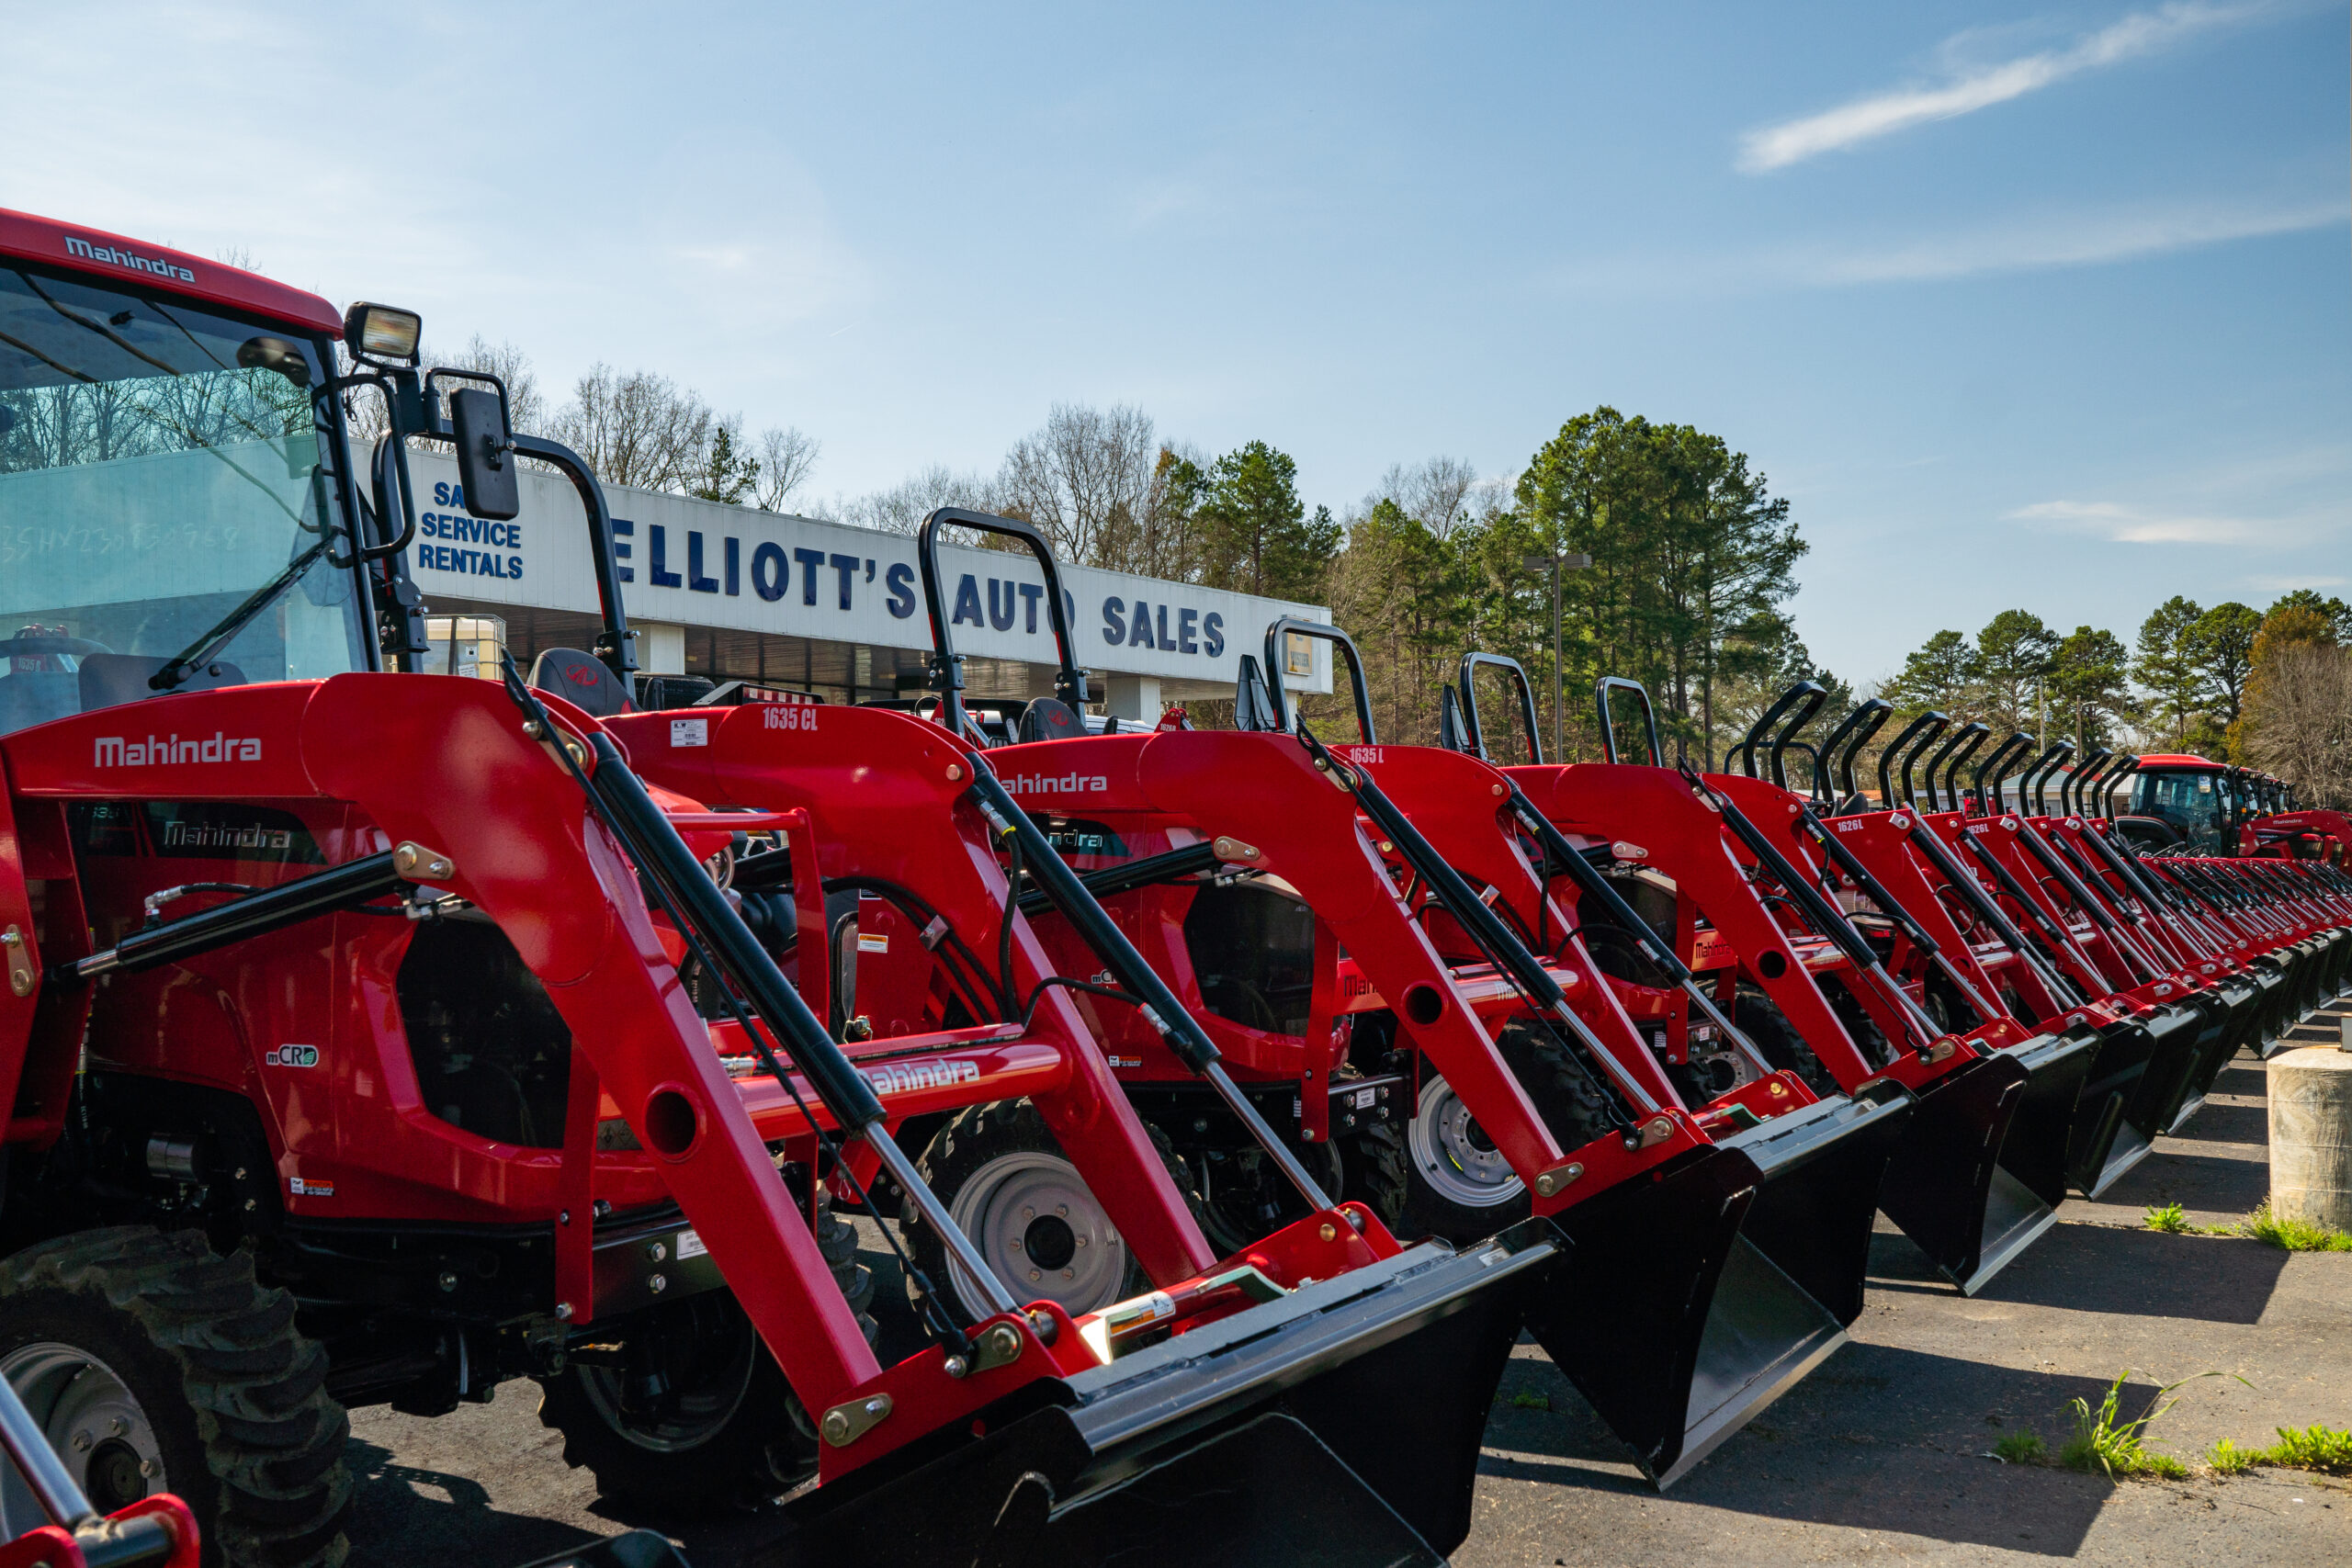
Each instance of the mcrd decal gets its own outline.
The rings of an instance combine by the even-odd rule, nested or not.
[[[284,1044],[266,1051],[264,1061],[266,1066],[307,1068],[317,1066],[321,1053],[316,1046],[306,1044]]]

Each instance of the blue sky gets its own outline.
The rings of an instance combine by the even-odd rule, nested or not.
[[[1818,656],[1852,680],[1881,676],[1939,626],[1972,629],[2009,605],[2124,633],[2172,592],[2213,602],[2352,581],[2352,121],[2343,5],[2133,4],[1207,7],[408,6],[362,20],[339,7],[0,6],[11,87],[0,99],[0,202],[210,254],[242,247],[260,270],[329,295],[412,303],[442,344],[479,333],[524,346],[556,396],[593,359],[662,370],[759,425],[795,423],[824,442],[819,492],[878,490],[931,463],[987,469],[1059,399],[1139,403],[1170,436],[1216,451],[1261,437],[1295,454],[1308,499],[1342,508],[1394,464],[1451,453],[1492,474],[1515,469],[1567,416],[1599,403],[1721,433],[1771,478],[1810,541],[1797,625]]]

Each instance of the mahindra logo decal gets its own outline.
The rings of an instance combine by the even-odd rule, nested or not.
[[[82,259],[132,270],[141,271],[161,277],[190,283],[197,281],[193,271],[176,264],[160,259],[152,260],[108,245],[93,246],[89,242],[69,235],[63,240],[68,254]]]
[[[565,668],[564,674],[566,679],[577,685],[590,687],[597,685],[601,678],[599,669],[582,665],[575,665]]]
[[[925,1089],[944,1089],[978,1081],[980,1074],[978,1063],[967,1058],[929,1058],[861,1067],[860,1071],[878,1095],[890,1095]]]
[[[217,731],[212,737],[183,739],[175,734],[161,739],[152,736],[130,739],[117,736],[96,738],[93,766],[98,768],[254,761],[261,760],[262,747],[258,738],[232,738]]]
[[[1009,793],[1021,794],[1108,792],[1107,777],[1100,775],[1081,775],[1074,774],[1058,776],[1036,775],[1015,775],[1001,781]]]

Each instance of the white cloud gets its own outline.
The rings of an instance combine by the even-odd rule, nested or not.
[[[2272,7],[2261,3],[2215,5],[2195,0],[2177,0],[2152,12],[2132,13],[2065,48],[1966,68],[1943,84],[1899,88],[1860,98],[1825,112],[1750,131],[1742,136],[1737,165],[1746,172],[1761,173],[1784,167],[1828,152],[1845,149],[1929,121],[1954,118],[2017,98],[2076,75],[2162,50],[2193,35],[2238,23]]]
[[[2110,502],[2084,502],[2060,500],[2029,504],[2007,514],[2011,521],[2049,524],[2066,530],[2092,533],[2117,543],[2206,545],[2280,546],[2307,541],[2316,530],[2342,522],[2340,518],[2318,519],[2310,516],[2256,518],[2211,514],[2158,513]]]
[[[1789,257],[1790,269],[1803,281],[1854,283],[1948,279],[1979,274],[2107,263],[2202,245],[2325,228],[2346,221],[2346,203],[2336,197],[2301,203],[2261,206],[2206,202],[2089,212],[2045,214],[1890,247],[1864,248],[1813,259]]]

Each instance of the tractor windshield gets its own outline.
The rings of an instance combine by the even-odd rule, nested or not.
[[[349,553],[334,473],[332,400],[312,397],[332,365],[330,344],[290,327],[262,327],[154,293],[0,265],[0,732],[176,689],[329,675],[366,665],[354,571],[334,560]]]
[[[2216,852],[2225,848],[2225,821],[2218,772],[2208,770],[2143,773],[2133,780],[2131,813],[2161,818],[2182,835],[2187,849]]]

